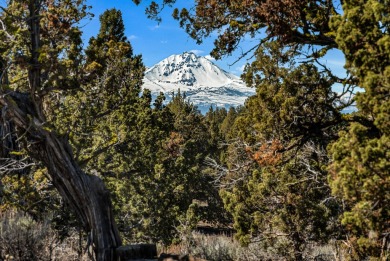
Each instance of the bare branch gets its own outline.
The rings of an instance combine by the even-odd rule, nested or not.
[[[9,174],[9,173],[17,171],[20,171],[30,167],[35,166],[35,163],[29,161],[29,157],[27,157],[20,159],[4,158],[0,158],[0,176]]]
[[[242,59],[246,57],[247,57],[247,61],[253,58],[255,54],[253,54],[249,57],[246,56],[251,53],[257,49],[265,43],[269,41],[272,37],[270,36],[268,36],[266,37],[260,41],[261,42],[252,47],[248,50],[244,52],[241,52],[240,56],[232,63],[228,65],[231,66],[233,66],[234,65]]]
[[[251,174],[250,168],[254,164],[254,160],[249,156],[245,150],[248,146],[245,142],[238,140],[228,144],[224,144],[224,146],[230,146],[231,152],[231,156],[229,164],[229,167],[220,164],[214,159],[207,157],[204,163],[215,170],[215,174],[213,183],[218,187],[223,188],[229,189],[234,187],[238,183],[248,178]]]
[[[5,32],[6,36],[12,41],[14,41],[14,37],[8,33],[7,28],[3,21],[0,19],[0,24],[2,28],[0,29]]]

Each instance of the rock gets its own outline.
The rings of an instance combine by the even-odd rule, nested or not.
[[[136,260],[149,259],[156,260],[157,258],[157,248],[155,244],[136,244],[132,245],[127,245],[117,248],[117,257],[118,255],[120,261]]]

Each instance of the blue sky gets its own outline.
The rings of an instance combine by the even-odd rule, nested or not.
[[[136,54],[142,54],[145,65],[150,67],[165,58],[173,54],[180,54],[186,51],[192,51],[201,56],[208,56],[213,47],[213,42],[215,39],[215,35],[205,39],[201,45],[197,45],[194,40],[190,38],[180,26],[178,22],[171,17],[172,12],[172,8],[166,8],[162,13],[162,21],[160,24],[147,18],[145,14],[145,8],[150,1],[144,1],[138,7],[130,0],[110,0],[96,1],[88,0],[87,3],[92,6],[91,12],[96,16],[90,21],[86,21],[81,24],[84,33],[83,38],[86,46],[90,37],[97,34],[100,26],[99,21],[99,17],[106,9],[115,8],[121,10],[126,28],[125,34],[130,41]],[[237,75],[240,75],[247,60],[243,59],[233,64],[238,58],[242,50],[245,51],[257,44],[258,40],[249,38],[241,44],[240,49],[228,57],[225,57],[221,60],[213,62],[225,70]],[[345,74],[342,67],[344,63],[344,58],[341,52],[337,51],[332,51],[326,58],[326,63],[332,67],[333,71],[341,75]],[[190,0],[178,1],[178,8],[183,7],[190,8],[194,2]]]
[[[90,21],[86,21],[81,24],[84,33],[83,38],[86,46],[90,37],[97,35],[99,28],[99,17],[106,9],[115,8],[121,10],[126,28],[125,34],[130,41],[136,54],[142,54],[145,65],[150,66],[173,54],[180,54],[186,51],[192,51],[199,55],[204,56],[208,55],[213,47],[213,42],[215,38],[211,37],[205,40],[201,45],[197,45],[194,40],[185,33],[184,29],[180,28],[178,21],[174,20],[171,16],[173,9],[167,7],[162,14],[162,21],[160,24],[147,18],[145,14],[145,9],[149,1],[145,1],[137,6],[130,0],[98,1],[94,1],[88,0],[88,4],[92,6],[91,12],[96,16]],[[212,61],[222,68],[237,75],[241,73],[246,61],[242,60],[233,65],[240,53],[236,53],[219,61]],[[181,7],[191,7],[192,1],[178,1]],[[255,45],[249,41],[244,45],[249,46]]]

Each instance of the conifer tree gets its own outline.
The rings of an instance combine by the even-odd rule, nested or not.
[[[124,53],[122,55],[127,58],[131,57],[133,53],[132,48],[126,37],[124,33],[125,28],[123,22],[121,10],[111,9],[106,11],[99,17],[100,21],[100,29],[98,34],[95,39],[95,37],[91,37],[89,41],[89,45],[86,51],[88,65],[95,68],[100,67],[104,68],[106,61],[110,54],[109,50],[113,46],[109,47],[114,43],[120,43],[124,46],[118,47],[123,49]]]
[[[141,143],[146,127],[143,123],[148,122],[151,103],[151,98],[146,90],[141,98],[140,95],[144,68],[141,55],[133,55],[132,46],[124,36],[124,27],[121,12],[114,9],[106,10],[100,17],[101,27],[96,38],[92,37],[86,52],[86,61],[84,67],[86,74],[82,87],[69,95],[59,103],[53,119],[61,132],[67,134],[74,149],[76,159],[83,168],[101,177],[105,182],[113,195],[114,211],[120,232],[125,242],[134,239],[128,228],[133,225],[128,217],[140,215],[140,213],[129,213],[129,204],[132,191],[126,183],[135,184],[137,173],[150,169],[150,165],[144,165],[151,162],[149,156],[144,151],[152,149],[151,144],[157,144],[160,136],[150,135],[145,136],[151,139],[151,143]],[[156,125],[156,132],[162,131]]]
[[[211,147],[210,156],[211,157],[216,158],[214,157],[219,158],[221,152],[222,152],[219,148],[221,143],[224,141],[224,137],[221,129],[221,125],[225,118],[226,118],[227,112],[225,108],[219,108],[217,107],[214,111],[213,107],[210,107],[209,111],[206,113],[205,118],[205,122],[208,128],[208,132],[210,133],[210,139],[209,143]]]
[[[118,147],[126,147],[131,140],[127,128],[135,124],[136,115],[134,109],[139,99],[144,69],[141,55],[133,55],[132,46],[124,36],[124,27],[120,11],[112,9],[106,11],[100,16],[101,28],[96,39],[92,37],[86,52],[86,62],[84,66],[86,74],[82,88],[73,93],[63,102],[58,105],[56,123],[61,131],[68,134],[75,151],[76,158],[85,168],[93,170],[96,165],[100,171],[117,165],[120,160],[119,155],[124,155],[125,151],[116,152]],[[111,158],[114,160],[108,160],[104,158]]]
[[[259,209],[259,216],[250,215],[259,207],[251,209],[252,199],[270,200],[277,198],[278,193],[288,193],[278,188],[292,189],[295,178],[304,172],[304,166],[319,170],[321,183],[326,181],[324,177],[328,174],[333,193],[346,202],[342,222],[350,234],[343,234],[345,240],[349,240],[354,253],[351,258],[360,259],[369,257],[386,259],[388,255],[388,227],[389,203],[388,140],[389,38],[389,1],[341,1],[342,9],[338,8],[338,1],[298,1],[294,0],[278,1],[231,1],[220,0],[216,1],[197,1],[193,9],[174,10],[173,15],[180,21],[180,25],[199,43],[217,30],[218,35],[212,55],[217,59],[230,54],[237,48],[244,37],[260,38],[257,45],[241,55],[255,54],[256,59],[246,70],[244,77],[249,85],[257,86],[257,95],[248,101],[243,112],[236,123],[236,133],[245,143],[232,148],[230,164],[237,166],[237,162],[248,162],[248,153],[258,163],[272,154],[266,154],[274,150],[273,159],[277,161],[279,154],[284,168],[254,167],[248,163],[249,169],[239,169],[237,187],[225,195],[226,205],[236,219],[237,224],[241,224],[239,236],[248,243],[255,230],[264,236],[265,228],[259,225],[266,214],[279,214],[273,209]],[[332,48],[337,48],[343,52],[346,58],[347,78],[338,78],[320,59]],[[298,182],[308,194],[295,190],[296,202],[312,197],[320,201],[320,197],[329,197],[329,185],[324,183],[324,190],[315,197],[309,193],[314,193],[313,182]],[[151,4],[147,12],[150,17],[158,19],[159,10],[166,5],[173,5],[174,1],[165,1]],[[328,154],[319,161],[317,153],[307,153],[304,148],[310,143],[323,154],[326,146],[333,143]],[[358,112],[350,115],[340,112],[349,106],[356,100]],[[342,84],[342,93],[333,93],[329,90],[334,83]],[[290,229],[289,236],[293,235],[293,230],[299,228],[292,223],[278,228]],[[291,67],[287,62],[300,59],[302,66]],[[298,203],[287,211],[301,211]],[[292,160],[304,157],[304,161],[294,165]],[[356,94],[356,87],[364,88],[364,92]],[[278,226],[289,220],[277,219]],[[299,243],[300,239],[294,238],[292,244]],[[263,191],[268,186],[274,189]],[[288,64],[280,67],[279,63]],[[300,253],[299,246],[295,252]]]
[[[390,29],[389,25],[390,1],[343,1],[343,8],[344,14],[332,19],[332,27],[335,31],[336,41],[346,56],[346,67],[364,91],[356,94],[356,100],[358,111],[346,130],[340,133],[340,139],[333,144],[330,150],[333,160],[330,166],[330,180],[334,194],[343,199],[346,204],[346,210],[342,217],[342,222],[347,228],[350,234],[348,237],[353,259],[360,260],[367,258],[385,260],[389,258],[390,232],[390,172],[390,154],[389,124],[390,106],[389,96],[390,84]]]
[[[256,85],[257,93],[246,101],[243,113],[237,117],[233,131],[237,139],[231,139],[227,159],[229,171],[222,180],[223,188],[221,192],[226,207],[233,216],[238,239],[244,244],[248,244],[253,240],[260,240],[264,248],[277,250],[281,258],[299,260],[304,259],[306,248],[312,244],[326,243],[330,238],[337,238],[337,217],[339,213],[338,202],[331,199],[330,188],[327,183],[327,173],[324,169],[330,161],[326,153],[326,146],[335,139],[338,127],[342,120],[340,109],[332,106],[338,98],[331,88],[334,80],[311,64],[295,65],[293,60],[281,58],[287,53],[281,53],[278,43],[271,43],[268,47],[258,51],[256,62],[252,64],[245,77]]]
[[[1,77],[2,79],[0,105],[3,112],[1,120],[3,137],[14,137],[7,146],[1,148],[1,157],[13,158],[15,154],[25,154],[46,168],[50,180],[81,222],[90,239],[97,260],[113,260],[115,256],[115,249],[122,244],[112,213],[109,194],[100,178],[95,175],[87,175],[84,170],[92,170],[84,166],[102,152],[93,147],[85,154],[80,153],[84,148],[81,144],[84,140],[88,141],[85,145],[92,144],[90,134],[94,131],[93,127],[99,126],[96,122],[100,117],[113,118],[112,114],[115,109],[125,109],[116,107],[118,100],[130,92],[124,92],[142,79],[143,66],[139,59],[134,59],[129,62],[118,59],[124,51],[128,55],[128,43],[121,49],[116,47],[121,43],[112,42],[106,52],[112,57],[107,67],[118,72],[118,77],[107,78],[103,73],[95,80],[92,75],[84,72],[92,70],[83,66],[83,56],[81,52],[81,32],[76,24],[87,15],[87,6],[81,1],[35,1],[12,1],[2,8],[0,33],[3,40],[0,44],[2,65]],[[110,139],[103,151],[111,148],[114,143],[110,130],[99,132],[101,139]],[[104,90],[90,87],[94,84],[101,83],[103,78],[109,82]],[[128,75],[125,87],[118,84],[118,79]],[[96,99],[94,104],[85,93],[92,94]],[[129,71],[129,63],[138,68],[141,73],[134,69]],[[122,88],[122,92],[117,93]]]
[[[137,240],[157,242],[169,244],[177,239],[178,230],[182,230],[189,227],[193,228],[200,219],[209,218],[213,204],[210,200],[210,210],[201,209],[194,201],[208,201],[211,197],[211,181],[203,172],[202,164],[209,150],[207,133],[202,117],[195,107],[186,101],[183,95],[177,94],[167,106],[162,104],[165,98],[162,93],[156,98],[151,108],[152,98],[150,91],[145,89],[133,109],[135,123],[127,126],[129,143],[120,145],[121,152],[109,155],[109,160],[115,159],[116,164],[104,167],[103,176],[109,187],[114,193],[114,203],[120,229],[126,240],[132,241]],[[116,157],[122,159],[116,162]]]

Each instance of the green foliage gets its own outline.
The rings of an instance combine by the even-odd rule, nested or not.
[[[254,209],[268,207],[271,203],[265,202],[259,207],[253,207],[254,202],[290,193],[298,197],[295,202],[305,202],[305,192],[291,192],[285,185],[298,181],[297,177],[304,166],[318,171],[321,182],[325,182],[324,194],[313,196],[313,202],[321,203],[321,197],[330,197],[325,177],[330,172],[329,180],[334,194],[343,200],[345,209],[342,221],[349,233],[345,235],[351,244],[351,258],[360,259],[369,257],[387,259],[388,249],[389,192],[388,152],[389,142],[389,103],[388,94],[390,78],[389,53],[389,1],[357,0],[342,1],[342,11],[339,15],[334,1],[197,1],[193,10],[174,10],[174,16],[192,37],[199,42],[217,30],[218,35],[212,55],[218,59],[233,52],[245,36],[261,36],[260,43],[247,53],[255,50],[256,60],[247,69],[243,77],[249,85],[257,86],[257,95],[249,99],[242,114],[237,119],[229,137],[239,136],[241,140],[232,141],[225,161],[228,168],[223,170],[228,181],[236,181],[231,189],[223,192],[225,203],[239,227],[239,236],[248,243],[255,231],[264,232],[264,227],[259,226],[255,216],[263,217],[267,213],[275,213],[278,228],[286,228],[287,221],[281,218],[284,214],[273,209],[261,211],[254,216]],[[332,48],[339,48],[346,57],[346,68],[350,76],[344,80],[332,75],[330,70],[318,61]],[[329,148],[332,159],[325,157],[323,161],[318,161],[318,155],[305,153],[305,146],[310,144],[323,153],[326,147],[333,143]],[[356,101],[358,112],[351,115],[340,114],[342,109],[351,105],[351,101]],[[332,93],[331,88],[335,82],[343,84],[342,94]],[[272,163],[272,168],[262,166],[256,167],[249,161],[250,157],[259,164]],[[315,191],[306,181],[301,189],[309,194]],[[160,7],[155,3],[151,16],[158,17]],[[298,66],[287,63],[299,58],[303,63]],[[353,93],[356,86],[363,88],[365,92]],[[289,228],[299,230],[296,222],[292,222]],[[347,102],[344,96],[352,94],[353,99]],[[216,133],[215,125],[210,120],[212,133]],[[305,164],[299,163],[296,158],[304,159]],[[297,204],[294,211],[301,211]],[[274,154],[268,152],[274,146]],[[263,191],[264,187],[274,189]]]
[[[330,180],[334,194],[342,198],[346,204],[346,210],[342,218],[342,223],[348,228],[353,259],[376,258],[386,260],[389,256],[388,247],[390,227],[388,221],[390,217],[390,200],[389,191],[390,185],[389,156],[389,114],[390,106],[388,95],[390,84],[390,73],[389,1],[345,1],[343,5],[344,15],[335,17],[332,21],[332,26],[336,32],[336,41],[345,54],[347,62],[346,67],[365,91],[358,94],[356,98],[359,117],[356,122],[352,122],[345,131],[341,132],[339,140],[329,148],[334,162],[330,165],[331,176]]]
[[[357,252],[355,258],[363,258],[368,256],[377,257],[384,254],[382,251],[384,239],[389,228],[387,223],[390,213],[389,207],[390,199],[388,192],[390,188],[389,171],[390,166],[389,161],[389,146],[390,142],[388,137],[384,135],[377,139],[368,128],[354,122],[350,127],[348,132],[339,133],[341,137],[331,148],[332,155],[334,162],[331,166],[331,181],[333,192],[344,199],[347,204],[347,209],[342,218],[342,222],[352,234],[350,241]]]
[[[214,32],[218,31],[218,36],[214,43],[215,47],[211,53],[213,57],[218,59],[229,54],[238,47],[242,38],[248,36],[254,38],[265,32],[266,34],[265,41],[276,38],[285,44],[289,45],[302,44],[313,44],[327,48],[328,46],[335,47],[335,42],[333,38],[328,35],[332,33],[329,27],[330,17],[337,14],[333,1],[317,1],[311,0],[299,1],[295,0],[275,1],[267,1],[241,0],[237,1],[223,0],[216,0],[210,1],[202,0],[196,2],[194,8],[188,10],[184,8],[180,10],[174,8],[173,17],[180,21],[180,26],[184,28],[190,36],[200,43]],[[160,12],[166,5],[171,6],[177,1],[174,0],[161,0],[159,4],[153,1],[147,11],[148,17],[161,21],[159,16]],[[141,1],[133,1],[138,4]]]
[[[226,208],[233,216],[238,239],[245,245],[259,240],[265,249],[271,247],[286,258],[300,260],[307,247],[314,243],[322,244],[337,236],[337,216],[339,212],[338,202],[331,198],[326,169],[329,159],[325,151],[326,147],[336,136],[337,130],[342,122],[341,109],[334,106],[339,97],[330,89],[335,80],[325,72],[321,72],[312,64],[303,64],[295,66],[291,59],[295,53],[281,51],[278,43],[272,43],[257,51],[256,61],[248,67],[244,76],[247,80],[256,86],[256,95],[248,99],[242,112],[237,118],[232,132],[239,138],[231,141],[226,160],[228,171],[223,180],[221,194]]]
[[[127,240],[161,241],[165,244],[171,243],[176,237],[182,223],[194,227],[199,220],[210,218],[208,214],[211,210],[216,211],[210,200],[209,205],[209,210],[200,208],[196,202],[207,202],[212,195],[213,190],[210,183],[210,179],[203,172],[203,162],[209,150],[207,132],[202,122],[202,117],[193,105],[187,102],[181,94],[174,96],[172,101],[166,107],[162,105],[163,96],[161,95],[155,100],[153,109],[150,105],[152,99],[149,91],[145,89],[134,112],[137,118],[135,125],[127,125],[130,142],[115,149],[121,148],[121,153],[112,154],[109,159],[114,159],[117,164],[115,168],[106,168],[105,179],[114,193],[114,202],[120,226]],[[114,155],[120,155],[121,159],[118,163]]]
[[[236,119],[240,112],[240,108],[237,108],[231,107],[228,112],[226,116],[221,124],[220,128],[220,132],[223,136],[225,141],[233,138],[231,135],[231,131],[234,125],[234,123]]]
[[[191,167],[191,171],[187,186],[193,194],[193,201],[190,207],[191,208],[187,215],[195,216],[191,219],[195,222],[200,220],[212,223],[226,223],[228,214],[224,211],[222,202],[218,194],[218,189],[214,186],[212,177],[210,171],[210,167],[205,164],[206,160],[216,154],[215,148],[219,145],[219,141],[215,140],[212,133],[209,128],[207,120],[189,101],[186,101],[185,95],[181,95],[180,91],[167,106],[172,111],[175,116],[175,120],[174,125],[176,130],[181,134],[184,139],[185,149],[183,153],[185,161],[181,173],[189,172],[185,168]],[[197,166],[195,168],[190,166]]]
[[[121,11],[115,9],[111,9],[106,11],[99,17],[101,25],[99,32],[96,38],[92,37],[89,41],[89,45],[86,51],[88,68],[90,71],[95,73],[100,72],[100,70],[106,67],[106,60],[113,55],[118,59],[121,59],[118,57],[132,58],[131,57],[133,53],[132,48],[130,44],[124,34],[124,30],[125,30]],[[119,57],[117,55],[119,52]]]
[[[96,39],[92,38],[86,52],[87,56],[85,68],[87,74],[87,80],[83,89],[68,97],[59,107],[57,123],[65,135],[68,135],[76,151],[75,156],[85,169],[102,177],[113,194],[114,208],[120,230],[126,241],[148,241],[170,243],[175,237],[180,223],[190,220],[193,227],[203,214],[196,211],[197,207],[193,204],[193,200],[207,200],[209,193],[208,181],[202,172],[202,163],[208,151],[208,141],[206,129],[203,125],[201,116],[194,106],[187,102],[181,94],[174,96],[172,102],[166,107],[162,104],[165,98],[162,94],[156,98],[151,108],[152,99],[150,91],[144,89],[140,97],[142,75],[144,68],[140,57],[132,55],[131,46],[123,36],[123,23],[120,12],[115,10],[108,10],[100,17],[101,28]]]
[[[42,1],[39,5],[40,13],[41,35],[39,52],[36,56],[39,63],[42,76],[40,80],[42,84],[40,90],[34,90],[37,95],[44,96],[49,94],[53,90],[64,90],[77,88],[79,80],[79,72],[81,60],[81,53],[82,45],[80,28],[75,25],[80,21],[89,16],[88,7],[81,1]],[[0,54],[3,66],[7,67],[7,81],[11,88],[24,91],[27,85],[27,70],[31,61],[28,60],[31,55],[28,45],[31,44],[31,40],[26,22],[29,15],[29,1],[11,1],[0,15],[4,25],[3,30],[0,30],[0,36],[2,40],[0,44]]]
[[[295,67],[293,60],[293,53],[289,49],[285,54],[279,45],[275,42],[257,51],[257,59],[247,70],[243,77],[250,83],[256,84],[257,92],[256,96],[249,98],[246,104],[246,108],[254,108],[245,113],[247,117],[240,119],[237,124],[247,125],[254,129],[241,134],[246,138],[254,140],[258,134],[264,140],[277,140],[288,143],[286,147],[299,146],[310,140],[314,140],[319,143],[326,144],[331,137],[332,133],[331,128],[342,121],[341,111],[343,106],[338,107],[334,105],[341,102],[339,96],[331,90],[335,80],[326,72],[320,72],[315,65],[306,63]],[[251,123],[245,123],[246,119]]]
[[[88,8],[83,1],[41,1],[39,20],[42,25],[42,42],[38,52],[30,54],[31,35],[24,21],[30,16],[28,1],[11,1],[1,13],[0,44],[0,89],[26,91],[28,87],[30,64],[39,64],[39,89],[30,90],[33,97],[41,97],[34,104],[44,110],[45,131],[56,131],[66,140],[70,141],[76,160],[84,170],[102,177],[112,192],[114,208],[120,229],[126,241],[160,241],[166,244],[174,242],[180,229],[191,229],[200,221],[227,223],[232,220],[241,244],[248,245],[255,241],[265,250],[278,253],[279,257],[291,260],[303,260],[310,246],[327,243],[331,239],[347,240],[350,259],[388,259],[390,204],[389,146],[389,104],[390,70],[389,1],[343,0],[340,15],[332,1],[296,0],[274,1],[202,1],[196,1],[194,9],[174,10],[173,15],[193,38],[200,42],[217,30],[218,35],[212,55],[218,59],[233,52],[245,36],[262,38],[247,54],[253,52],[254,61],[247,66],[242,77],[248,85],[256,87],[256,95],[248,99],[244,107],[237,109],[211,109],[204,117],[179,91],[166,106],[163,93],[154,99],[149,90],[141,90],[144,68],[141,56],[134,55],[131,45],[125,36],[121,11],[110,9],[100,16],[101,27],[97,36],[91,38],[84,56],[81,45],[81,30],[75,25],[88,15]],[[46,170],[30,169],[30,174],[22,173],[1,177],[1,210],[17,207],[39,219],[42,212],[54,211],[58,213],[63,206],[52,192]],[[320,60],[332,47],[343,51],[349,76],[344,79],[337,78]],[[147,11],[147,15],[158,20],[161,9],[174,4],[176,0],[162,0],[159,4],[153,1]],[[358,111],[349,115],[341,112],[355,101]],[[332,91],[335,83],[342,84],[342,94]],[[353,89],[357,86],[365,90],[354,96]],[[13,157],[21,157],[22,151],[13,149]],[[352,93],[353,99],[344,99]]]
[[[50,113],[55,109],[60,96],[80,87],[81,78],[82,50],[81,31],[77,24],[90,15],[84,1],[7,1],[6,7],[2,5],[0,15],[1,24],[0,33],[0,76],[1,80],[0,89],[2,97],[7,96],[6,91],[16,90],[18,94],[32,96],[34,101],[30,103],[19,102],[15,100],[11,103],[28,112],[42,112],[38,117],[45,122],[44,130],[53,131]],[[18,139],[19,143],[15,142],[14,146],[7,148],[9,144],[2,142],[2,148],[13,149],[9,155],[15,162],[15,168],[5,172],[1,171],[0,179],[1,189],[0,202],[2,211],[16,208],[29,214],[36,220],[41,220],[49,213],[56,217],[66,213],[67,215],[60,218],[53,218],[53,224],[62,226],[74,221],[74,217],[70,217],[69,210],[55,191],[46,169],[37,162],[33,162],[29,157],[32,153],[26,139],[29,130],[35,123],[31,122],[28,130],[23,131],[21,136],[17,129],[11,136],[13,140]],[[34,38],[31,29],[36,19],[40,25],[38,36]],[[8,122],[8,131],[13,129],[16,124]],[[3,112],[2,121],[4,119],[7,108],[0,106]],[[25,120],[31,121],[33,116],[27,115]],[[7,131],[1,127],[2,135],[7,135]],[[39,39],[39,43],[33,43],[33,39]]]
[[[73,65],[67,62],[69,77],[60,77],[65,81],[77,79],[78,83],[69,88],[58,89],[56,93],[48,92],[44,100],[46,122],[45,131],[56,131],[65,140],[69,140],[74,157],[85,172],[101,177],[112,192],[114,209],[120,229],[126,241],[149,241],[169,243],[175,239],[180,223],[193,227],[199,220],[219,219],[215,206],[221,207],[221,201],[213,200],[217,193],[203,164],[211,145],[207,128],[203,121],[203,115],[179,93],[167,107],[163,103],[165,98],[162,93],[152,103],[151,91],[141,89],[144,68],[141,56],[133,55],[132,48],[124,35],[124,26],[120,11],[112,9],[100,16],[101,27],[97,36],[92,38],[84,57],[76,38],[72,39],[79,49],[74,50]],[[2,179],[3,197],[3,208],[14,207],[43,215],[49,212],[58,213],[58,208],[63,207],[56,200],[50,201],[52,191],[46,191],[50,182],[44,174],[46,170],[36,172],[41,178],[36,180],[33,172],[25,173],[23,177],[8,176]],[[13,67],[7,80],[14,80],[14,75],[18,73]],[[72,221],[71,217],[64,215],[63,224]],[[39,59],[43,63],[47,57],[42,52]],[[10,87],[23,86],[20,82]],[[63,59],[70,57],[70,51],[68,56],[65,52]],[[15,9],[23,12],[21,5]],[[5,58],[2,67],[7,65]],[[6,53],[3,57],[11,59]],[[18,204],[25,201],[25,205]]]
[[[103,169],[108,166],[115,165],[119,158],[112,162],[108,161],[105,162],[103,158],[114,153],[116,148],[128,144],[129,140],[127,126],[135,124],[136,115],[131,113],[137,105],[141,88],[144,69],[141,56],[133,55],[131,46],[124,36],[124,28],[121,13],[114,9],[106,11],[100,18],[101,22],[101,28],[96,41],[92,39],[86,53],[86,62],[84,66],[85,76],[82,87],[69,93],[55,101],[56,106],[51,116],[61,133],[69,139],[74,147],[75,157],[83,167],[90,170]],[[103,152],[107,156],[100,156]]]
[[[35,169],[31,170],[26,170],[22,172],[1,176],[1,203],[0,208],[2,212],[15,208],[26,212],[36,219],[43,219],[43,214],[49,211],[49,206],[54,209],[57,202],[56,195],[49,188],[49,181],[45,172],[45,170]],[[33,174],[28,175],[30,171]]]

